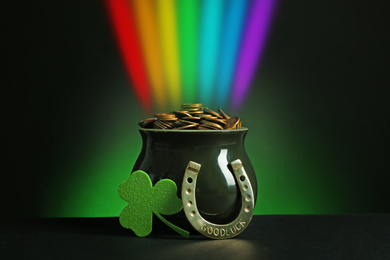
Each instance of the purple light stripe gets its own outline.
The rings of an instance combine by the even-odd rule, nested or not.
[[[231,103],[236,112],[241,106],[249,90],[250,84],[257,64],[261,57],[265,45],[265,41],[272,16],[276,0],[254,0],[250,7],[249,19],[248,19],[241,46],[233,84],[233,93]]]

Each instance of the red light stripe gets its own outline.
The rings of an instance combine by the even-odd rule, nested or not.
[[[125,65],[127,71],[137,96],[143,107],[146,112],[150,112],[152,107],[151,97],[149,89],[147,76],[144,62],[143,60],[141,48],[134,21],[133,22],[134,13],[128,0],[105,0],[109,13],[110,13],[111,23],[113,27]]]

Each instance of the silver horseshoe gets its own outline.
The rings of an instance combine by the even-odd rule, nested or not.
[[[252,187],[241,161],[238,159],[230,163],[233,169],[236,180],[240,189],[242,200],[242,204],[240,212],[237,218],[229,224],[214,224],[204,219],[200,214],[197,207],[195,195],[196,185],[198,174],[202,165],[192,161],[189,161],[184,176],[182,186],[182,196],[183,208],[187,218],[191,224],[198,232],[207,237],[214,239],[225,239],[234,237],[241,233],[249,224],[253,216],[254,204],[254,195]]]

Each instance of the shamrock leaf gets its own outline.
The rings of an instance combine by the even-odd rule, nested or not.
[[[149,235],[152,231],[153,213],[166,224],[180,234],[188,238],[189,234],[190,233],[177,227],[163,218],[160,214],[171,215],[179,212],[182,208],[182,201],[176,196],[177,188],[175,182],[169,179],[164,179],[157,182],[153,188],[153,186],[149,176],[144,172],[139,170],[134,172],[130,175],[129,179],[121,183],[119,187],[118,192],[121,198],[129,203],[121,212],[119,218],[120,223],[124,228],[132,229],[137,236],[142,237]]]

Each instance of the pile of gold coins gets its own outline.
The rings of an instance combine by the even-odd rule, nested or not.
[[[156,113],[153,118],[148,118],[141,121],[138,124],[141,128],[183,130],[187,129],[198,130],[223,130],[240,129],[242,123],[239,117],[230,117],[219,108],[217,112],[202,106],[202,104],[198,103],[196,104],[182,104],[180,110],[173,111],[170,113]]]

